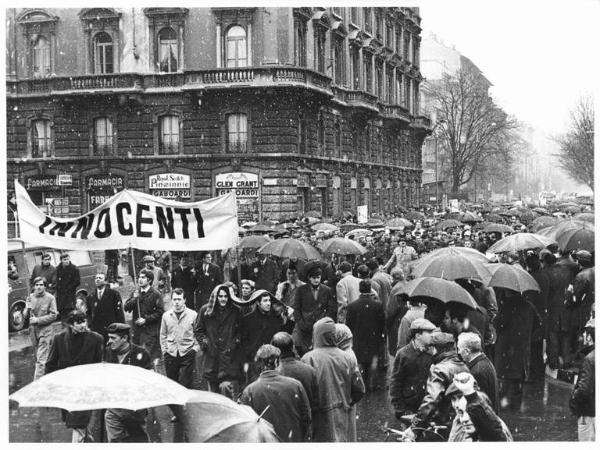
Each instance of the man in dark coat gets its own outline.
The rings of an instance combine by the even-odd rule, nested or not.
[[[589,345],[587,354],[584,359],[582,367],[579,373],[577,382],[572,392],[569,404],[572,413],[578,417],[578,441],[595,441],[595,350],[594,346],[595,326],[595,319],[590,319],[585,326],[584,343]]]
[[[203,255],[201,263],[195,269],[196,273],[194,281],[196,291],[195,294],[195,310],[199,311],[201,307],[207,303],[212,292],[215,287],[223,282],[223,277],[220,267],[212,262],[212,255],[208,252]]]
[[[579,349],[579,339],[583,332],[585,326],[591,315],[591,310],[595,300],[595,272],[592,255],[587,250],[581,250],[576,253],[577,260],[581,270],[574,278],[571,299],[569,303],[570,315],[570,346],[571,354],[575,354]]]
[[[194,310],[194,292],[196,288],[195,270],[193,266],[190,265],[189,261],[189,257],[187,254],[183,254],[180,259],[178,265],[173,269],[171,277],[171,285],[172,289],[179,288],[183,289],[187,307]]]
[[[385,333],[385,315],[382,303],[375,300],[371,294],[372,285],[370,281],[366,279],[360,281],[359,286],[360,295],[358,299],[348,305],[346,316],[346,324],[352,332],[353,336],[353,350],[357,359],[365,385],[369,388],[371,384],[370,373],[370,368],[373,363],[375,357],[381,354],[381,349],[384,343]]]
[[[71,310],[67,318],[68,328],[53,337],[47,362],[45,368],[46,374],[62,369],[78,365],[102,362],[103,352],[103,339],[101,335],[88,329],[86,313]],[[71,442],[78,443],[84,442],[90,437],[87,428],[93,411],[83,411],[71,412],[63,411],[62,416],[67,427],[73,429]]]
[[[307,275],[309,282],[302,286],[298,287],[292,304],[293,314],[295,325],[293,332],[294,343],[299,354],[302,355],[312,348],[313,328],[313,324],[320,319],[326,316],[330,317],[335,321],[337,317],[337,303],[331,289],[320,283],[322,272],[319,267],[313,267]]]
[[[534,328],[541,326],[541,320],[534,306],[516,291],[502,288],[495,288],[499,307],[499,312],[495,320],[495,325],[498,335],[494,353],[495,357],[495,366],[500,383],[500,401],[507,399],[512,410],[517,411],[520,407],[522,398],[523,382],[529,377],[530,337]]]
[[[139,288],[134,291],[131,296],[125,303],[124,310],[128,312],[132,312],[132,342],[136,344],[144,347],[155,361],[160,357],[159,332],[161,320],[164,309],[162,295],[155,289],[151,287],[154,275],[152,271],[143,268],[138,275],[138,284]]]
[[[114,323],[107,326],[108,340],[104,361],[109,363],[133,365],[150,370],[152,369],[152,360],[149,354],[143,347],[130,343],[130,326],[122,323]],[[149,437],[146,431],[146,417],[149,410],[145,409],[135,411],[123,409],[107,409],[104,416],[107,432],[108,442],[149,442]]]
[[[80,274],[79,270],[75,265],[71,263],[69,254],[65,253],[60,256],[61,261],[56,270],[56,295],[58,312],[61,320],[65,320],[69,313],[69,312],[73,310],[75,305],[75,298],[76,290],[80,283]]]
[[[319,382],[317,378],[316,370],[311,366],[303,362],[294,354],[292,337],[289,333],[283,332],[277,332],[272,339],[271,344],[280,349],[281,353],[279,360],[279,364],[277,369],[281,375],[293,378],[301,382],[307,395],[313,413],[318,409],[319,393]]]
[[[255,286],[256,289],[264,289],[270,292],[275,293],[279,278],[279,270],[276,263],[267,256],[263,254],[259,254],[258,259],[252,266],[254,276]]]
[[[290,265],[296,268],[298,275],[298,277],[301,281],[306,282],[305,265],[305,261],[296,257],[291,258],[287,258],[281,262],[281,269],[279,279],[285,280],[287,276],[287,271]]]
[[[475,333],[469,332],[465,332],[458,336],[457,350],[460,357],[467,365],[471,373],[474,377],[481,391],[485,393],[491,401],[493,410],[497,412],[499,407],[498,388],[498,382],[495,368],[492,363],[483,352],[482,344],[480,336]]]
[[[87,298],[87,311],[91,329],[103,336],[105,343],[108,337],[106,329],[111,323],[125,323],[122,301],[119,292],[106,285],[106,277],[102,272],[95,276],[95,284],[96,288]]]
[[[51,264],[51,255],[48,253],[43,253],[41,264],[35,265],[32,271],[30,278],[30,287],[32,288],[34,285],[34,281],[37,277],[41,277],[45,278],[46,282],[46,292],[54,295],[56,291],[57,271],[56,267]]]
[[[302,385],[298,380],[281,375],[276,369],[280,352],[278,348],[266,343],[259,348],[256,354],[256,361],[261,370],[259,378],[244,389],[240,399],[241,403],[252,407],[256,413],[272,424],[279,439],[283,442],[301,442],[308,441],[311,421],[311,410],[308,398]]]
[[[436,326],[429,321],[421,318],[413,321],[410,330],[412,338],[408,344],[397,351],[394,361],[390,382],[390,389],[389,394],[397,419],[404,415],[416,413],[426,393],[426,384],[433,357],[429,350],[432,342],[432,333]]]

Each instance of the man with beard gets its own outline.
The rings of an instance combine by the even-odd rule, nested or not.
[[[103,351],[103,339],[101,335],[88,329],[86,314],[78,311],[71,311],[67,318],[68,328],[60,333],[54,336],[45,368],[46,374],[77,365],[98,363],[102,361]],[[67,427],[72,429],[72,442],[77,443],[86,442],[89,438],[88,425],[93,411],[81,411],[71,412],[63,411],[62,416]]]

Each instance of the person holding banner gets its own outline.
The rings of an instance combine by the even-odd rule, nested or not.
[[[156,365],[160,356],[159,336],[160,322],[164,312],[162,295],[151,286],[154,279],[154,275],[152,271],[146,269],[142,269],[139,274],[138,279],[139,290],[135,290],[130,298],[125,302],[124,311],[128,312],[132,312],[132,342],[145,348],[153,359]]]

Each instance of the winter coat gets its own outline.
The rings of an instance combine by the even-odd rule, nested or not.
[[[426,394],[412,422],[412,426],[422,427],[432,420],[437,424],[449,426],[454,415],[451,405],[450,399],[445,396],[445,392],[452,382],[455,375],[462,372],[469,372],[468,368],[459,358],[455,350],[453,350],[434,356],[434,362],[431,366],[426,388]]]
[[[161,319],[164,311],[162,295],[151,286],[148,291],[144,292],[140,291],[139,297],[137,299],[132,296],[125,303],[123,311],[132,312],[132,339],[133,343],[143,345],[151,354],[151,356],[158,357],[160,353],[158,342]],[[134,322],[140,317],[147,321],[142,325],[138,325]]]
[[[172,289],[179,288],[183,289],[187,306],[194,309],[194,292],[196,288],[196,282],[195,275],[192,271],[192,267],[186,266],[184,269],[180,264],[173,269],[171,276],[171,285]]]
[[[347,309],[346,324],[352,332],[353,338],[353,350],[359,363],[369,365],[374,357],[379,354],[382,345],[385,337],[385,314],[381,302],[374,300],[371,294],[361,294],[357,300],[349,304]]]
[[[548,301],[550,286],[550,281],[546,270],[541,269],[529,273],[536,281],[540,287],[541,292],[529,291],[523,296],[534,305],[540,316],[541,322],[541,326],[533,331],[531,338],[531,342],[539,342],[548,336]]]
[[[548,303],[548,332],[569,332],[569,327],[570,315],[569,311],[565,305],[566,290],[573,279],[573,274],[570,268],[563,264],[553,264],[547,268],[543,269],[547,274],[550,281]]]
[[[78,365],[97,363],[102,362],[103,356],[103,339],[101,335],[92,331],[85,331],[76,336],[69,328],[54,336],[51,343],[48,359],[46,363],[45,370],[46,374],[62,369]],[[68,428],[85,428],[88,424],[91,417],[92,411],[80,411],[72,412],[62,411],[62,417],[65,423]],[[80,342],[78,348],[73,347],[76,340]]]
[[[358,366],[350,355],[336,346],[335,335],[335,322],[327,316],[314,324],[314,349],[303,356],[302,361],[315,368],[319,382],[319,407],[313,418],[313,441],[318,442],[347,442],[356,441],[356,418],[353,405],[361,399],[365,392],[365,387]]]
[[[591,314],[591,309],[595,299],[595,269],[593,268],[586,268],[577,274],[573,282],[573,291],[574,303],[570,308],[570,328],[577,330],[578,333],[583,329]]]
[[[348,273],[340,279],[336,286],[336,297],[338,306],[337,313],[337,318],[339,323],[345,323],[348,305],[359,298],[360,294],[359,287],[360,280],[351,274]]]
[[[391,276],[385,272],[378,269],[371,277],[371,281],[373,290],[377,293],[379,300],[383,307],[384,311],[386,311],[388,305],[390,293],[392,288],[391,284],[392,280]]]
[[[264,289],[270,292],[275,292],[279,279],[279,270],[276,263],[274,261],[267,257],[264,262],[256,261],[252,266],[254,277],[252,278],[255,282],[255,289]]]
[[[112,289],[105,285],[102,297],[99,300],[97,289],[87,297],[87,311],[90,328],[94,331],[103,335],[105,343],[107,339],[106,327],[113,323],[125,323],[122,301],[121,297],[118,291]]]
[[[313,412],[318,408],[319,394],[319,383],[316,370],[311,366],[301,361],[294,356],[286,356],[282,355],[280,358],[279,365],[277,369],[280,374],[289,377],[293,378],[301,382],[304,388]]]
[[[495,358],[495,367],[499,378],[518,380],[529,378],[529,373],[531,350],[531,342],[530,337],[534,328],[541,326],[541,321],[533,305],[516,292],[509,294],[507,289],[503,293],[499,293],[499,313],[495,320],[495,325],[498,335],[494,350]]]
[[[242,316],[238,306],[234,303],[232,290],[224,285],[218,285],[213,290],[207,303],[201,307],[194,328],[194,335],[202,350],[204,364],[202,365],[205,378],[211,382],[232,381],[240,377],[243,354],[241,346],[241,324]],[[222,286],[230,291],[230,299],[224,308],[217,305],[217,293]]]
[[[319,285],[316,300],[313,296],[313,290],[311,284],[306,284],[296,289],[295,297],[292,304],[295,326],[293,332],[294,344],[307,350],[312,346],[313,328],[313,324],[318,320],[326,316],[331,317],[334,321],[337,317],[337,305],[332,290],[323,284]]]
[[[428,352],[417,349],[417,348],[412,340],[405,346],[398,350],[394,360],[392,372],[390,380],[390,396],[392,405],[395,411],[404,414],[409,414],[416,413],[425,395],[427,381],[433,359],[433,356]]]
[[[506,441],[511,440],[505,433],[505,429],[501,420],[493,410],[488,398],[482,393],[476,391],[466,396],[467,404],[466,411],[476,431],[472,436],[474,441]]]
[[[196,291],[195,296],[196,296],[195,307],[197,309],[208,302],[214,288],[222,283],[223,279],[220,267],[213,263],[208,263],[207,272],[203,271],[204,263],[202,262],[195,267],[196,273],[192,283],[195,287]]]
[[[571,412],[578,417],[595,417],[595,350],[592,346],[591,350],[584,359],[582,367],[579,373],[578,379],[570,398],[569,405]]]
[[[388,351],[390,355],[394,355],[399,348],[397,346],[399,329],[401,321],[408,309],[405,301],[408,296],[404,295],[390,295],[386,311],[386,324],[388,343]],[[405,283],[404,281],[399,283]]]
[[[245,388],[240,399],[241,403],[249,406],[264,419],[272,424],[277,435],[282,442],[302,442],[308,440],[311,421],[311,409],[307,395],[302,385],[298,380],[284,376],[273,370],[266,370],[261,373],[258,379]]]
[[[492,363],[484,353],[481,353],[467,363],[468,368],[475,379],[481,391],[485,393],[489,397],[493,410],[497,412],[499,405],[499,399],[498,382],[495,368]]]
[[[57,272],[57,268],[51,265],[45,266],[41,264],[34,266],[31,274],[30,281],[30,287],[33,287],[35,278],[40,277],[45,278],[46,282],[46,291],[52,294],[54,294],[56,290]]]
[[[79,269],[72,263],[65,267],[62,263],[57,266],[56,273],[56,290],[57,306],[59,311],[70,310],[74,308],[76,290],[80,283],[80,274]]]

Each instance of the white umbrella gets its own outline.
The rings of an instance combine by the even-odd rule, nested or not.
[[[75,366],[53,372],[34,381],[12,394],[8,398],[18,402],[20,407],[54,407],[72,411],[80,411],[113,408],[137,410],[167,404],[185,404],[194,393],[176,382],[154,371],[127,364],[98,363]]]

